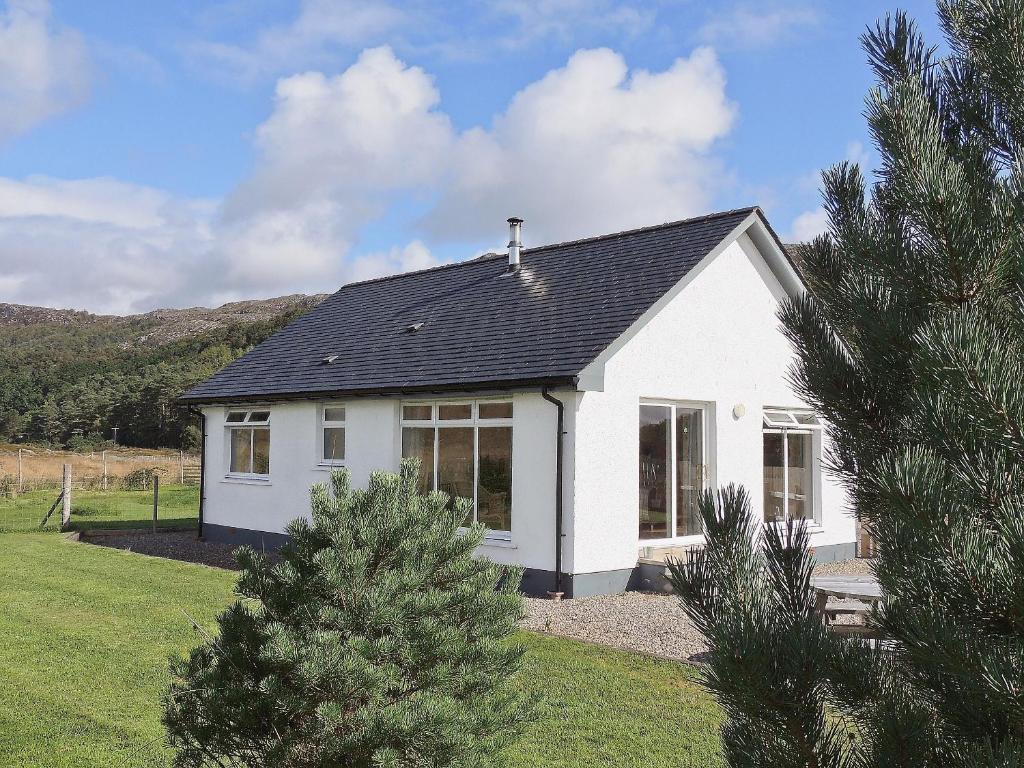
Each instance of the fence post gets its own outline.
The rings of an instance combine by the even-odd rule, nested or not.
[[[62,519],[62,529],[67,527],[70,523],[71,511],[71,465],[67,463],[63,464],[62,489],[63,494]]]
[[[156,534],[157,528],[159,497],[159,476],[155,471],[153,474],[153,515],[152,519],[153,531]]]
[[[179,453],[180,471],[180,482],[183,486],[185,482],[185,468],[184,451],[180,449]]]
[[[102,472],[103,470],[102,484],[103,490],[108,490],[108,481],[107,458],[107,451],[104,449],[102,452]]]
[[[23,449],[19,447],[18,452],[18,469],[19,489],[19,493],[22,493],[24,491],[23,482],[23,468],[22,459]]]

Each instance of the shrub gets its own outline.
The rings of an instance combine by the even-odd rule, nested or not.
[[[164,720],[179,766],[228,765],[297,767],[302,766],[484,766],[496,764],[503,747],[516,736],[531,713],[515,678],[524,650],[509,639],[524,611],[517,590],[521,573],[473,557],[485,529],[475,524],[463,535],[458,532],[471,507],[463,498],[450,505],[445,493],[416,494],[417,462],[405,461],[400,475],[375,472],[366,491],[350,491],[347,471],[334,472],[330,489],[322,483],[312,488],[312,520],[298,519],[288,525],[289,540],[276,564],[247,546],[235,553],[242,570],[235,590],[241,599],[218,617],[219,634],[172,664],[174,680],[165,699]]]
[[[151,467],[147,468],[142,468],[131,471],[120,478],[121,487],[125,490],[148,490],[152,488],[152,476],[157,469]]]
[[[82,435],[75,435],[70,438],[67,443],[67,449],[74,452],[91,452],[97,450],[104,442],[103,438],[99,435],[87,434]]]
[[[807,529],[764,533],[765,550],[749,547],[735,495],[701,509],[709,532],[707,550],[691,570],[676,569],[673,581],[713,646],[709,682],[729,716],[722,733],[730,765],[822,768],[1024,766],[1024,226],[1024,5],[1018,0],[941,0],[937,9],[948,47],[931,47],[904,13],[897,14],[864,35],[864,44],[877,80],[866,111],[880,161],[871,187],[857,166],[844,163],[823,174],[828,231],[805,248],[802,269],[810,291],[784,305],[780,316],[798,355],[791,379],[801,397],[825,417],[830,429],[829,468],[846,483],[860,521],[877,543],[874,571],[885,598],[869,618],[880,644],[836,640],[813,618]]]
[[[197,453],[201,450],[202,444],[202,433],[199,427],[194,424],[188,424],[182,431],[180,446],[182,450],[192,453]]]

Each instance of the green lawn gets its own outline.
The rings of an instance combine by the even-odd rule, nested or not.
[[[94,528],[125,528],[151,525],[153,508],[153,491],[96,490],[84,491],[75,490],[72,494],[72,528],[79,530]],[[39,490],[21,494],[14,499],[0,498],[0,532],[39,530],[40,522],[58,495],[59,490]],[[168,485],[160,487],[159,498],[158,525],[168,527],[196,527],[198,519],[199,488],[195,486]],[[60,525],[60,507],[49,518],[46,530],[57,530]]]
[[[233,573],[71,542],[54,534],[0,535],[0,751],[5,766],[168,766],[170,761],[159,722],[159,696],[167,682],[166,661],[170,654],[183,651],[198,641],[187,616],[212,630],[214,613],[229,602]],[[696,683],[697,673],[690,667],[555,638],[524,633],[529,652],[524,681],[542,700],[542,717],[509,756],[512,766],[611,768],[722,765],[718,744],[719,709]]]

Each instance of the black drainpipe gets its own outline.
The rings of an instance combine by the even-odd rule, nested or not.
[[[201,436],[200,471],[200,483],[199,492],[200,494],[198,516],[198,538],[202,539],[203,534],[205,491],[206,438],[206,419],[205,414],[194,406],[190,406],[189,410],[200,417]]]
[[[555,587],[551,595],[554,599],[560,599],[564,592],[562,585],[562,552],[563,526],[563,458],[564,414],[564,403],[560,400],[551,396],[545,387],[541,393],[543,398],[556,406],[557,410],[556,455],[555,534]]]

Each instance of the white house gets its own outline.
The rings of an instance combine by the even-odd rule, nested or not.
[[[820,422],[786,382],[794,354],[775,316],[780,302],[805,290],[800,278],[759,208],[750,208],[567,243],[521,249],[518,219],[513,219],[510,251],[436,268],[347,285],[320,305],[183,396],[204,414],[202,534],[207,539],[278,546],[287,520],[308,513],[308,488],[337,466],[347,466],[357,487],[376,469],[397,470],[402,456],[421,457],[423,486],[474,499],[474,515],[491,529],[480,553],[495,561],[525,565],[524,591],[582,596],[644,585],[651,570],[640,567],[672,549],[702,540],[695,502],[697,491],[735,481],[752,491],[755,514],[767,520],[812,519],[811,540],[819,561],[854,556],[855,527],[843,489],[821,466],[827,439]]]

